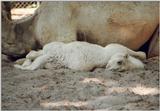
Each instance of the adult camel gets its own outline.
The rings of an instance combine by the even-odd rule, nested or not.
[[[110,43],[118,43],[123,45],[133,50],[137,50],[138,49],[151,38],[152,35],[159,23],[159,6],[158,2],[113,2],[109,1],[103,2],[62,2],[42,2],[40,6],[36,11],[34,15],[28,17],[18,21],[13,21],[9,19],[7,14],[6,5],[2,1],[2,53],[14,57],[20,57],[26,54],[31,50],[35,49],[35,50],[40,48],[46,44],[53,41],[69,42],[74,41],[85,41],[103,46],[105,46]]]

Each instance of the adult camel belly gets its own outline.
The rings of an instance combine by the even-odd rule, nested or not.
[[[52,41],[58,41],[69,42],[77,40],[80,40],[105,46],[110,43],[119,43],[124,45],[136,51],[141,46],[150,38],[156,27],[158,23],[158,2],[43,2],[39,9],[37,11],[37,15],[38,13],[35,29],[36,36],[40,43],[43,45]]]

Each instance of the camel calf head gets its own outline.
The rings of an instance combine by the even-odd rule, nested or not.
[[[118,53],[114,55],[113,55],[109,61],[106,67],[107,70],[116,71],[123,71],[137,69],[142,69],[144,68],[144,64],[138,59],[133,57],[128,54],[124,53]]]

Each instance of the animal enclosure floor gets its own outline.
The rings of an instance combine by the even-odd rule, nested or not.
[[[149,110],[153,109],[158,110],[159,106],[159,61],[158,57],[146,60],[146,67],[144,71],[137,70],[133,71],[121,72],[111,72],[107,71],[103,68],[98,68],[91,72],[87,72],[73,71],[55,64],[52,69],[39,69],[35,71],[25,71],[13,68],[13,62],[8,63],[2,60],[2,109],[8,110],[7,109],[14,110],[18,109],[20,110],[27,109],[31,110],[32,109],[36,110],[45,109],[55,109],[77,110],[75,109],[83,110],[81,109],[90,110],[96,109],[113,110],[122,110],[126,109],[137,110]]]

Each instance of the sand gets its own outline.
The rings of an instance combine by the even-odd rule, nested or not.
[[[107,71],[103,68],[96,68],[94,71],[90,72],[74,71],[66,68],[55,63],[52,68],[48,69],[39,69],[35,71],[24,71],[13,67],[14,62],[9,62],[5,60],[2,61],[2,109],[9,110],[26,110],[24,109],[33,110],[51,109],[56,110],[92,110],[126,110],[149,110],[153,109],[158,110],[159,106],[159,61],[158,57],[146,60],[145,62],[146,66],[145,70],[138,70],[122,72],[113,72]]]

